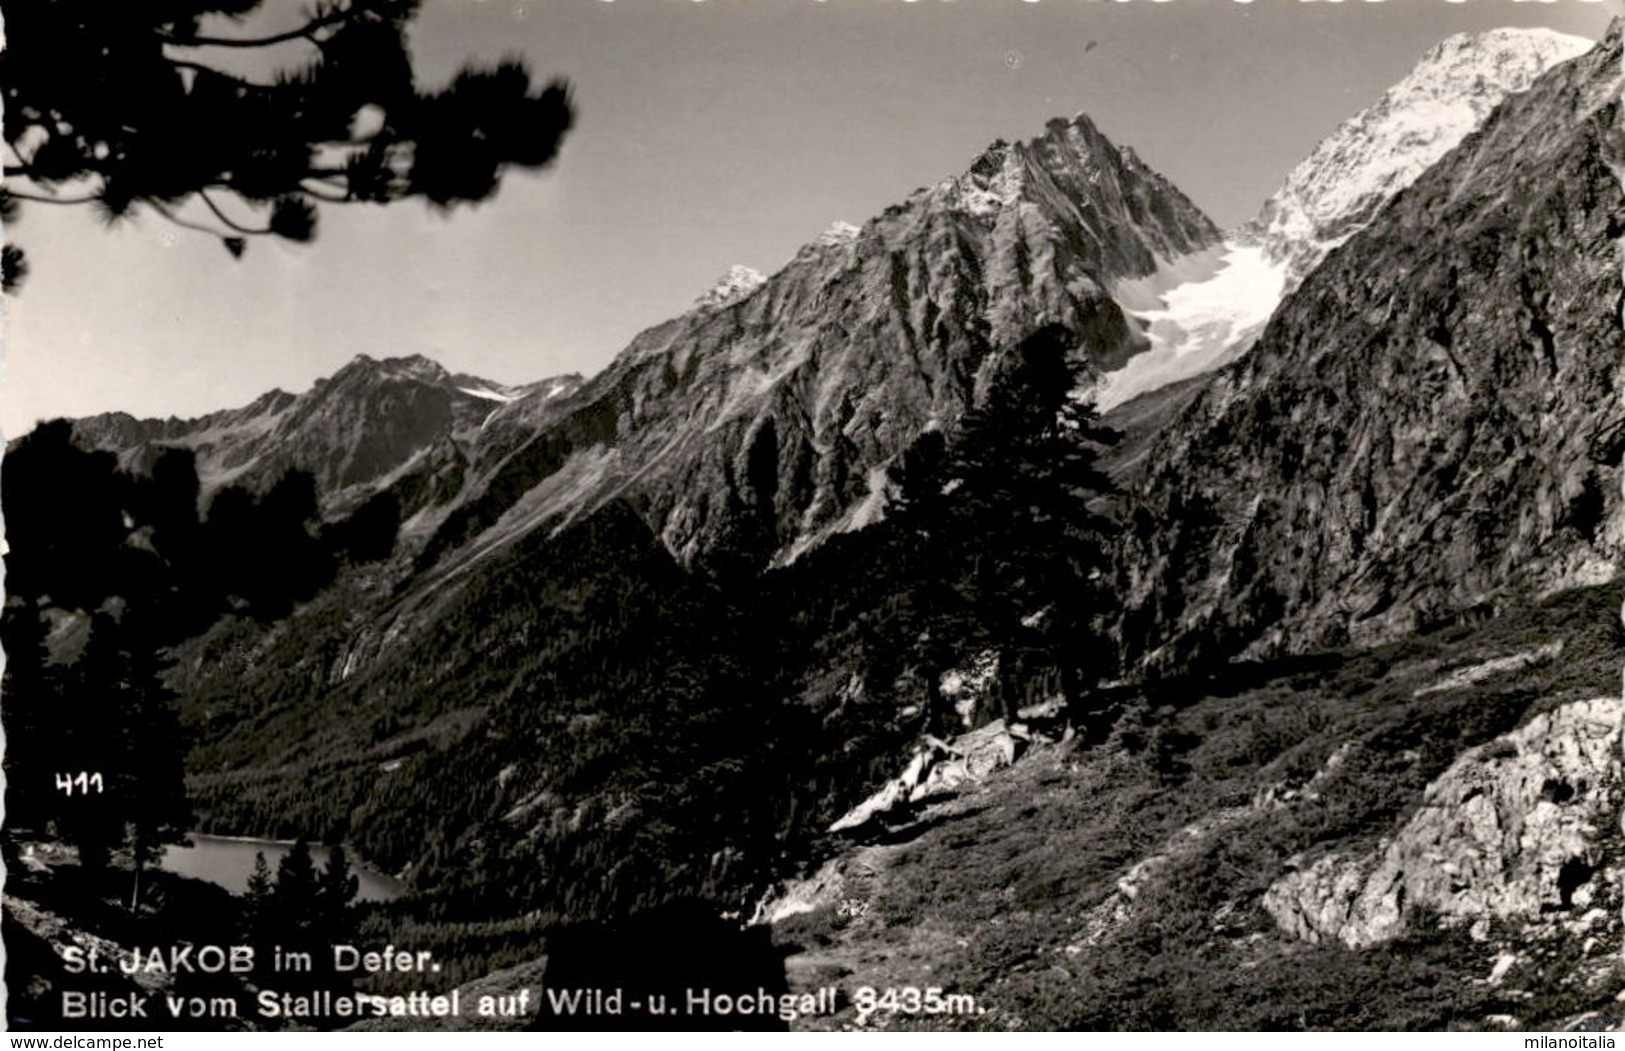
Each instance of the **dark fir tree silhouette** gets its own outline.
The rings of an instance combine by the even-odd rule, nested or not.
[[[0,704],[13,740],[27,745],[7,751],[8,827],[56,835],[77,847],[83,868],[98,877],[118,850],[133,862],[133,883],[124,898],[139,907],[143,877],[165,844],[181,842],[192,818],[184,781],[185,742],[167,681],[173,646],[230,611],[261,618],[280,617],[332,579],[338,559],[318,531],[314,483],[307,473],[289,472],[262,496],[228,487],[200,517],[194,455],[170,449],[157,457],[148,476],[124,472],[110,454],[79,449],[65,420],[42,425],[12,447],[3,477],[10,548],[6,556],[8,599],[0,620],[0,636],[11,658]],[[380,514],[362,545],[378,551],[395,528],[391,515]]]
[[[116,459],[110,452],[87,452],[73,445],[71,422],[59,419],[39,426],[11,447],[0,482],[6,513],[6,533],[11,552],[26,552],[26,557],[7,556],[6,590],[9,596],[36,598],[48,596],[55,605],[65,608],[94,608],[106,596],[119,590],[114,578],[126,560],[121,554],[128,532],[123,513],[128,481],[118,474]]]
[[[888,632],[914,661],[927,691],[927,728],[937,732],[945,718],[937,686],[939,674],[981,649],[998,654],[997,714],[1012,716],[1032,686],[1058,686],[1075,721],[1086,715],[1086,684],[1108,672],[1110,648],[1096,634],[1096,626],[1112,600],[1105,571],[1113,522],[1094,506],[1114,485],[1096,466],[1097,447],[1116,436],[1095,423],[1090,405],[1074,397],[1082,379],[1073,332],[1050,324],[1001,357],[982,398],[962,419],[958,434],[947,448],[931,435],[901,465],[892,517],[897,524],[888,558],[908,587],[892,604]]]
[[[343,845],[336,845],[331,849],[327,862],[319,873],[316,906],[318,924],[327,939],[332,942],[348,942],[353,934],[351,905],[359,890],[359,878],[351,869]]]
[[[886,532],[880,564],[886,567],[885,596],[870,599],[883,602],[883,615],[877,619],[875,650],[883,655],[895,654],[906,663],[925,691],[925,731],[937,736],[949,731],[949,714],[939,688],[942,674],[987,642],[988,635],[966,598],[963,584],[970,531],[956,511],[960,486],[951,480],[948,446],[940,430],[923,435],[892,471],[895,494],[887,515],[894,526]]]
[[[488,198],[509,167],[540,168],[552,160],[573,119],[567,86],[559,80],[538,89],[522,62],[465,68],[444,91],[419,91],[405,36],[419,0],[323,0],[296,21],[251,34],[236,22],[260,9],[263,0],[165,0],[127,4],[92,0],[17,0],[6,7],[8,46],[0,58],[0,90],[4,91],[7,189],[0,197],[0,218],[10,223],[20,202],[94,205],[110,222],[144,209],[215,237],[236,257],[256,235],[306,241],[315,236],[318,204],[386,204],[415,196],[441,208]],[[263,83],[228,71],[222,59],[277,48],[276,57],[302,47],[304,64]],[[27,267],[21,252],[7,244],[3,261],[6,288],[16,287]]]
[[[368,499],[349,518],[322,526],[323,545],[336,556],[355,564],[379,561],[387,558],[394,552],[402,518],[400,499],[393,491],[387,490]]]
[[[1080,715],[1087,678],[1110,672],[1111,647],[1093,633],[1093,626],[1113,601],[1107,578],[1108,540],[1117,525],[1095,507],[1099,498],[1116,487],[1096,466],[1098,445],[1115,441],[1117,434],[1096,424],[1090,405],[1074,396],[1082,381],[1083,363],[1072,354],[1077,337],[1063,326],[1049,325],[1022,342],[991,385],[987,398],[964,419],[951,474],[960,481],[955,518],[971,527],[964,539],[970,564],[969,595],[1001,656],[1000,684],[1007,716],[1013,713],[1021,667],[1034,663],[1057,672],[1070,710]]]
[[[317,889],[314,904],[314,930],[320,935],[321,943],[318,952],[330,945],[351,944],[357,940],[357,921],[352,904],[359,890],[359,878],[351,869],[343,845],[335,845],[317,876]],[[326,953],[319,972],[327,975],[323,985],[339,992],[350,989],[354,976],[353,972],[338,970],[331,953]]]
[[[275,919],[272,903],[274,884],[272,873],[263,851],[256,851],[254,866],[247,883],[244,899],[241,934],[249,943],[269,956],[275,933]]]
[[[125,844],[131,852],[135,874],[132,909],[140,902],[142,872],[160,858],[165,844],[183,843],[194,818],[185,785],[184,760],[187,742],[174,708],[175,693],[163,682],[168,662],[146,620],[134,619],[122,628],[127,647],[120,655],[124,675],[117,682],[115,721],[119,735],[119,762],[114,783],[116,794],[113,802],[122,812]]]
[[[302,837],[279,862],[274,887],[271,896],[271,907],[283,945],[303,946],[319,944],[322,936],[319,926],[319,904],[320,882],[308,842]]]
[[[250,892],[262,895],[249,901],[249,911],[267,919],[255,932],[280,951],[309,953],[314,965],[310,970],[283,974],[279,983],[290,989],[326,988],[338,995],[350,986],[351,974],[337,970],[329,945],[352,943],[355,929],[350,906],[360,883],[351,870],[342,847],[334,847],[326,865],[318,870],[309,843],[301,837],[280,861],[268,895],[264,894],[265,882],[256,867],[257,886],[251,883]]]
[[[6,716],[14,734],[26,734],[28,759],[8,759],[8,806],[16,809],[7,823],[54,832],[76,846],[83,869],[94,876],[105,871],[113,851],[127,848],[133,861],[134,878],[128,897],[132,909],[140,905],[143,871],[156,860],[164,844],[181,842],[192,816],[184,785],[183,765],[184,740],[175,717],[157,653],[128,621],[104,609],[92,615],[80,656],[69,665],[46,666],[41,659],[26,654],[6,693]],[[39,637],[28,617],[12,621],[11,638]]]
[[[40,834],[51,818],[57,799],[53,777],[61,754],[62,721],[57,717],[60,699],[58,678],[48,666],[48,623],[26,608],[8,616],[4,645],[6,657],[0,688],[6,733],[12,744],[4,753],[6,825],[11,829]]]
[[[210,503],[202,533],[201,556],[209,576],[229,606],[262,618],[277,619],[290,613],[293,603],[307,599],[332,580],[336,569],[335,559],[318,534],[319,511],[313,477],[309,472],[289,470],[261,497],[236,486],[218,492]]]

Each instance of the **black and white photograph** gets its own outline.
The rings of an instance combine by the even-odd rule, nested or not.
[[[1625,783],[1622,779],[1625,391],[1625,0],[140,0],[3,0],[3,522],[5,1027],[40,1033],[334,1031],[1608,1031],[1625,1026]]]

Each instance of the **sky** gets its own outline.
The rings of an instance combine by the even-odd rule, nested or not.
[[[29,253],[31,273],[20,294],[6,300],[0,430],[13,437],[43,418],[121,410],[140,416],[193,416],[246,403],[273,387],[299,392],[362,352],[377,357],[425,354],[449,368],[512,384],[601,368],[641,330],[682,312],[734,263],[773,273],[835,219],[859,223],[919,188],[960,172],[991,140],[1037,137],[1049,118],[1086,112],[1115,143],[1131,146],[1225,228],[1247,220],[1313,145],[1402,77],[1428,47],[1454,32],[1539,24],[1593,38],[1625,10],[1625,0],[1343,0],[1036,0],[425,0],[410,40],[422,85],[442,85],[464,62],[522,56],[539,77],[569,79],[578,119],[552,168],[509,175],[495,199],[443,215],[410,201],[383,207],[325,206],[313,245],[256,240],[237,262],[213,239],[148,216],[110,230],[84,209],[33,207],[5,232]],[[297,25],[301,3],[267,0],[254,26]]]

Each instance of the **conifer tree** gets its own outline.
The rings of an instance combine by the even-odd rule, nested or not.
[[[273,906],[272,899],[274,884],[271,871],[263,851],[257,851],[253,870],[248,880],[243,907],[243,934],[248,943],[258,947],[268,944],[273,927]]]
[[[54,782],[61,756],[58,683],[60,669],[48,668],[48,624],[29,603],[8,606],[3,614],[5,657],[4,672],[0,684],[0,717],[11,745],[4,753],[6,827],[42,833],[60,797]]]
[[[92,780],[67,786],[59,806],[61,832],[78,847],[81,863],[89,872],[102,871],[114,849],[128,848],[135,868],[131,907],[139,906],[142,872],[158,858],[165,844],[181,842],[191,819],[182,766],[184,743],[171,706],[172,694],[164,685],[158,651],[136,626],[144,622],[126,608],[123,620],[104,609],[92,616],[85,648],[63,677],[60,705],[68,715],[55,720],[60,730],[30,747],[50,747],[46,753],[60,766],[69,756]]]
[[[123,837],[123,817],[116,797],[105,790],[121,786],[123,732],[119,720],[127,699],[127,675],[112,618],[104,613],[91,619],[88,636],[80,655],[63,678],[62,707],[75,715],[60,722],[62,731],[54,758],[59,766],[71,759],[86,774],[100,775],[101,791],[67,790],[58,795],[58,832],[76,847],[82,869],[95,876],[104,872]]]
[[[1072,331],[1050,324],[1001,357],[980,401],[966,414],[952,443],[940,455],[923,448],[913,461],[905,461],[894,511],[897,563],[910,567],[901,579],[912,582],[898,621],[912,638],[911,649],[926,680],[930,727],[940,725],[943,716],[936,678],[954,664],[988,648],[998,654],[997,712],[1014,716],[1023,683],[1044,670],[1058,677],[1070,712],[1081,719],[1087,682],[1105,672],[1108,649],[1092,632],[1111,599],[1106,577],[1107,538],[1115,526],[1095,505],[1114,485],[1096,466],[1097,446],[1116,437],[1096,424],[1088,405],[1076,397],[1082,378]]]
[[[331,849],[327,862],[320,872],[317,896],[317,912],[324,935],[331,941],[347,940],[352,927],[351,916],[351,904],[359,891],[359,878],[351,869],[343,845],[336,845]]]
[[[123,657],[128,674],[117,717],[121,734],[118,781],[125,826],[126,843],[132,853],[137,891],[132,897],[132,909],[139,900],[139,889],[144,869],[158,860],[166,844],[183,843],[193,816],[184,781],[185,740],[173,706],[174,694],[163,682],[163,663],[157,642],[142,631],[143,621],[134,621],[126,631],[130,641]]]
[[[990,387],[987,398],[964,420],[951,472],[960,482],[964,495],[955,508],[970,562],[966,598],[978,612],[1000,654],[1004,714],[1014,715],[1016,672],[1032,658],[1059,672],[1068,709],[1079,715],[1085,680],[1109,671],[1110,648],[1092,634],[1094,622],[1112,601],[1106,574],[1107,542],[1116,525],[1095,505],[1116,487],[1096,466],[1098,447],[1117,436],[1095,422],[1091,407],[1077,396],[1084,366],[1073,355],[1077,340],[1067,328],[1050,324],[1020,343]]]
[[[319,880],[308,841],[301,837],[278,864],[272,902],[278,930],[286,944],[301,944],[319,940],[318,921]]]
[[[0,501],[6,508],[6,595],[34,601],[49,595],[52,604],[65,609],[93,610],[118,589],[118,574],[128,560],[121,555],[129,532],[123,513],[129,487],[128,479],[117,471],[116,456],[106,451],[87,452],[74,444],[71,423],[63,419],[41,424],[6,451],[5,469],[0,475]]]
[[[927,433],[907,451],[891,473],[894,495],[888,507],[885,544],[876,569],[886,595],[874,597],[884,604],[878,650],[903,654],[926,692],[924,730],[938,737],[948,732],[950,719],[940,689],[942,675],[974,651],[984,634],[961,589],[964,534],[955,521],[954,503],[963,496],[950,476],[949,449],[940,430]]]
[[[310,954],[314,961],[322,961],[309,970],[285,972],[279,980],[282,985],[295,991],[326,986],[337,990],[331,969],[331,955],[325,947],[332,943],[322,925],[321,880],[308,841],[301,836],[278,863],[268,911],[270,926],[267,937],[273,946],[285,952]]]
[[[90,205],[111,222],[144,211],[215,237],[234,258],[258,235],[307,242],[317,233],[317,206],[390,203],[415,197],[441,208],[487,199],[510,167],[537,168],[550,163],[573,118],[567,86],[558,80],[538,90],[524,64],[510,60],[488,68],[466,67],[445,90],[427,92],[418,87],[406,37],[419,0],[320,0],[298,19],[249,31],[238,23],[261,8],[263,0],[171,0],[119,3],[102,0],[17,0],[6,5],[7,48],[0,55],[0,89],[4,94],[7,189],[0,197],[0,218],[9,226],[20,204]],[[242,75],[244,56],[294,54],[302,64],[268,79]],[[3,260],[5,287],[14,288],[27,268],[21,252],[8,243]]]

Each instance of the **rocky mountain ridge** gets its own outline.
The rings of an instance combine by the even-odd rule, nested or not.
[[[751,294],[766,282],[766,277],[759,271],[749,267],[736,264],[729,269],[716,283],[694,302],[697,309],[712,309],[730,305]]]
[[[1592,40],[1541,28],[1498,28],[1475,34],[1456,34],[1430,48],[1407,76],[1387,91],[1378,101],[1344,123],[1291,172],[1258,215],[1238,232],[1243,240],[1261,245],[1271,260],[1287,266],[1289,286],[1297,284],[1330,251],[1368,223],[1387,202],[1479,127],[1504,98],[1526,90],[1540,74],[1591,49]]]
[[[1613,577],[1621,544],[1618,472],[1625,426],[1619,406],[1621,186],[1614,170],[1620,136],[1620,22],[1606,40],[1580,58],[1555,67],[1497,109],[1478,132],[1425,173],[1315,269],[1281,306],[1254,350],[1213,381],[1154,441],[1133,499],[1131,537],[1123,553],[1126,647],[1145,667],[1171,666],[1219,656],[1255,656],[1392,637],[1472,611],[1491,614],[1507,594],[1535,595]]]
[[[952,429],[1006,354],[1037,327],[1059,320],[1084,339],[1076,353],[1097,370],[1140,345],[1105,286],[1114,278],[1150,272],[1159,255],[1212,243],[1218,231],[1184,198],[1083,119],[1054,122],[1032,143],[993,145],[966,173],[923,190],[860,227],[817,239],[744,299],[683,315],[644,333],[604,372],[574,389],[507,392],[464,382],[481,414],[470,440],[446,447],[446,469],[385,482],[414,488],[390,561],[357,567],[281,621],[224,618],[180,648],[172,681],[197,740],[192,787],[214,831],[340,824],[368,859],[447,894],[471,872],[469,893],[490,894],[494,871],[532,871],[536,857],[580,858],[580,881],[561,863],[532,892],[574,887],[565,907],[583,916],[651,893],[635,874],[712,892],[729,871],[709,854],[810,819],[844,770],[891,742],[910,718],[801,683],[808,652],[775,653],[803,600],[774,596],[775,612],[750,608],[769,562],[872,514],[888,462],[933,428]],[[644,835],[661,839],[612,882],[593,867]],[[869,740],[855,753],[816,746],[825,734]],[[784,738],[779,763],[763,763],[760,740]],[[698,857],[690,819],[712,828]],[[636,814],[682,812],[645,828]],[[816,802],[789,799],[805,783]]]
[[[331,510],[341,510],[410,474],[409,535],[443,553],[487,533],[473,553],[543,522],[572,522],[609,499],[636,495],[670,546],[686,560],[741,546],[788,558],[830,532],[870,522],[884,503],[880,470],[925,428],[949,425],[976,396],[974,375],[988,349],[1042,316],[1089,326],[1102,408],[1234,360],[1256,339],[1281,292],[1485,116],[1491,105],[1585,42],[1543,30],[1500,30],[1451,38],[1432,49],[1407,78],[1322,143],[1238,238],[1217,246],[1210,223],[1132,153],[1106,142],[1086,119],[1052,122],[1047,135],[1026,144],[995,144],[960,175],[921,192],[864,228],[837,221],[772,278],[780,292],[737,314],[770,280],[748,267],[734,267],[684,316],[645,332],[603,375],[518,388],[408,369],[378,371],[379,394],[365,393],[353,364],[303,397],[271,392],[250,406],[195,421],[140,422],[113,415],[79,423],[80,440],[141,460],[137,447],[181,443],[197,449],[206,490],[239,478],[262,487],[292,464],[314,471]],[[887,363],[813,349],[836,334],[815,318],[838,287],[842,310],[874,314],[885,284],[852,271],[877,271],[880,223],[929,212],[984,231],[971,241],[936,233],[939,249],[968,252],[922,265],[906,291],[920,327],[889,334],[870,320],[871,338],[916,343],[927,378],[947,360],[959,362],[924,382]],[[980,276],[987,260],[1057,269],[1052,247],[1081,237],[1095,246],[1031,288],[1019,272],[953,286],[951,274]],[[1133,324],[1098,302],[1085,319],[1072,288],[1106,287]],[[801,334],[771,360],[747,348],[782,329]],[[1017,216],[1040,217],[1049,234],[1011,240]],[[853,377],[888,368],[902,375],[871,388]],[[923,234],[890,221],[890,242]],[[957,329],[962,335],[933,347],[933,339]],[[725,366],[712,347],[733,346]]]
[[[928,428],[951,428],[977,396],[988,361],[1046,322],[1065,323],[1084,341],[1080,352],[1097,372],[1116,366],[1144,345],[1106,290],[1114,282],[1146,276],[1164,260],[1201,250],[1217,240],[1218,230],[1177,189],[1081,116],[1050,122],[1044,135],[1024,143],[995,143],[964,172],[920,191],[860,227],[837,221],[769,278],[736,266],[687,313],[644,332],[598,376],[512,388],[449,376],[424,358],[367,368],[359,360],[302,396],[274,392],[246,408],[193,421],[139,422],[115,415],[80,422],[79,441],[117,449],[133,464],[160,444],[196,448],[206,485],[276,474],[290,465],[313,471],[333,506],[348,505],[369,489],[407,485],[407,537],[434,561],[456,552],[450,571],[537,528],[556,530],[615,500],[631,500],[681,560],[742,558],[758,566],[792,556],[832,532],[861,525],[877,514],[886,466]]]
[[[1177,190],[1081,118],[1050,122],[1045,135],[1024,144],[995,143],[964,173],[923,190],[860,227],[839,226],[808,245],[762,285],[645,331],[607,368],[568,399],[557,424],[524,432],[504,426],[523,401],[500,409],[486,430],[504,435],[476,450],[470,484],[429,541],[432,551],[476,559],[535,528],[557,529],[618,498],[632,501],[680,560],[739,557],[758,566],[791,557],[828,533],[862,524],[875,512],[886,465],[929,428],[950,428],[976,398],[987,361],[1047,321],[1059,321],[1080,334],[1083,353],[1099,371],[1116,365],[1142,344],[1104,288],[1112,281],[1151,273],[1160,259],[1201,249],[1216,240],[1218,230]]]
[[[1383,206],[1477,128],[1508,95],[1525,90],[1540,73],[1591,48],[1590,40],[1539,28],[1499,28],[1477,34],[1455,34],[1427,51],[1408,74],[1377,101],[1343,123],[1294,168],[1256,217],[1228,233],[1221,251],[1167,265],[1149,279],[1117,286],[1118,301],[1146,326],[1151,347],[1105,378],[1095,401],[1103,412],[1163,386],[1213,371],[1239,358],[1253,345],[1281,301],[1333,249],[1371,221]]]
[[[556,377],[516,387],[450,371],[421,355],[378,359],[362,354],[300,395],[274,389],[245,406],[191,419],[139,419],[120,412],[74,420],[75,440],[84,446],[118,451],[123,467],[144,471],[162,448],[177,447],[194,451],[204,501],[219,487],[236,484],[263,492],[289,469],[314,474],[325,513],[336,517],[374,493],[414,477],[423,492],[407,509],[432,500],[431,489],[454,492],[456,476],[492,412],[511,402],[528,399],[544,406],[579,386],[579,375]]]

